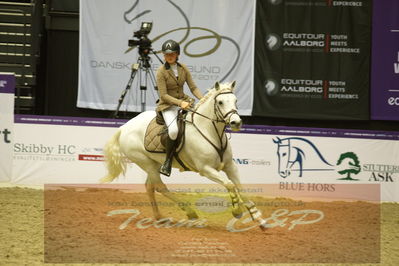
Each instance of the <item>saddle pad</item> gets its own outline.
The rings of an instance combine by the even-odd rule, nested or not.
[[[144,145],[146,150],[150,152],[154,152],[163,153],[165,152],[165,148],[163,144],[161,142],[161,136],[159,133],[163,130],[164,130],[165,125],[160,125],[156,122],[156,118],[155,118],[153,119],[152,119],[147,128],[144,139]]]

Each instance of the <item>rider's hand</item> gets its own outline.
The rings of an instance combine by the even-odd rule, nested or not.
[[[185,101],[182,101],[180,105],[180,106],[182,109],[186,109],[190,107],[190,103]]]

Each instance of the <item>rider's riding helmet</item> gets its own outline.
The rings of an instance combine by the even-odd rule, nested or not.
[[[162,46],[162,52],[165,54],[173,53],[176,52],[179,56],[180,52],[180,47],[179,43],[173,40],[168,40],[164,42]]]

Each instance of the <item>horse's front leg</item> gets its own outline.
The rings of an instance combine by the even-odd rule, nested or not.
[[[242,194],[241,195],[240,191],[244,191],[241,183],[239,178],[238,171],[237,167],[233,161],[232,159],[231,162],[227,163],[223,169],[223,170],[226,174],[231,182],[235,184],[236,188],[238,189],[237,193],[237,197],[240,199],[239,202],[243,201],[243,204],[248,211],[254,221],[257,221],[260,225],[261,229],[265,229],[266,227],[266,222],[262,217],[262,213],[258,209],[255,204],[255,203],[248,199]],[[238,209],[241,210],[241,208]]]
[[[228,178],[223,175],[215,169],[209,166],[205,166],[200,172],[201,176],[205,176],[211,180],[224,186],[228,191],[231,198],[233,210],[232,213],[234,217],[239,218],[242,216],[243,212],[241,206],[245,203],[241,196],[239,192],[239,188]]]

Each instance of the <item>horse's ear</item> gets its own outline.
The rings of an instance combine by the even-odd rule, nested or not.
[[[273,142],[277,144],[281,143],[281,139],[278,137],[275,138],[277,139],[273,139]]]
[[[232,91],[236,90],[235,89],[236,81],[233,81],[230,86]]]
[[[215,90],[219,90],[220,89],[220,85],[218,81],[217,81],[214,86]]]

